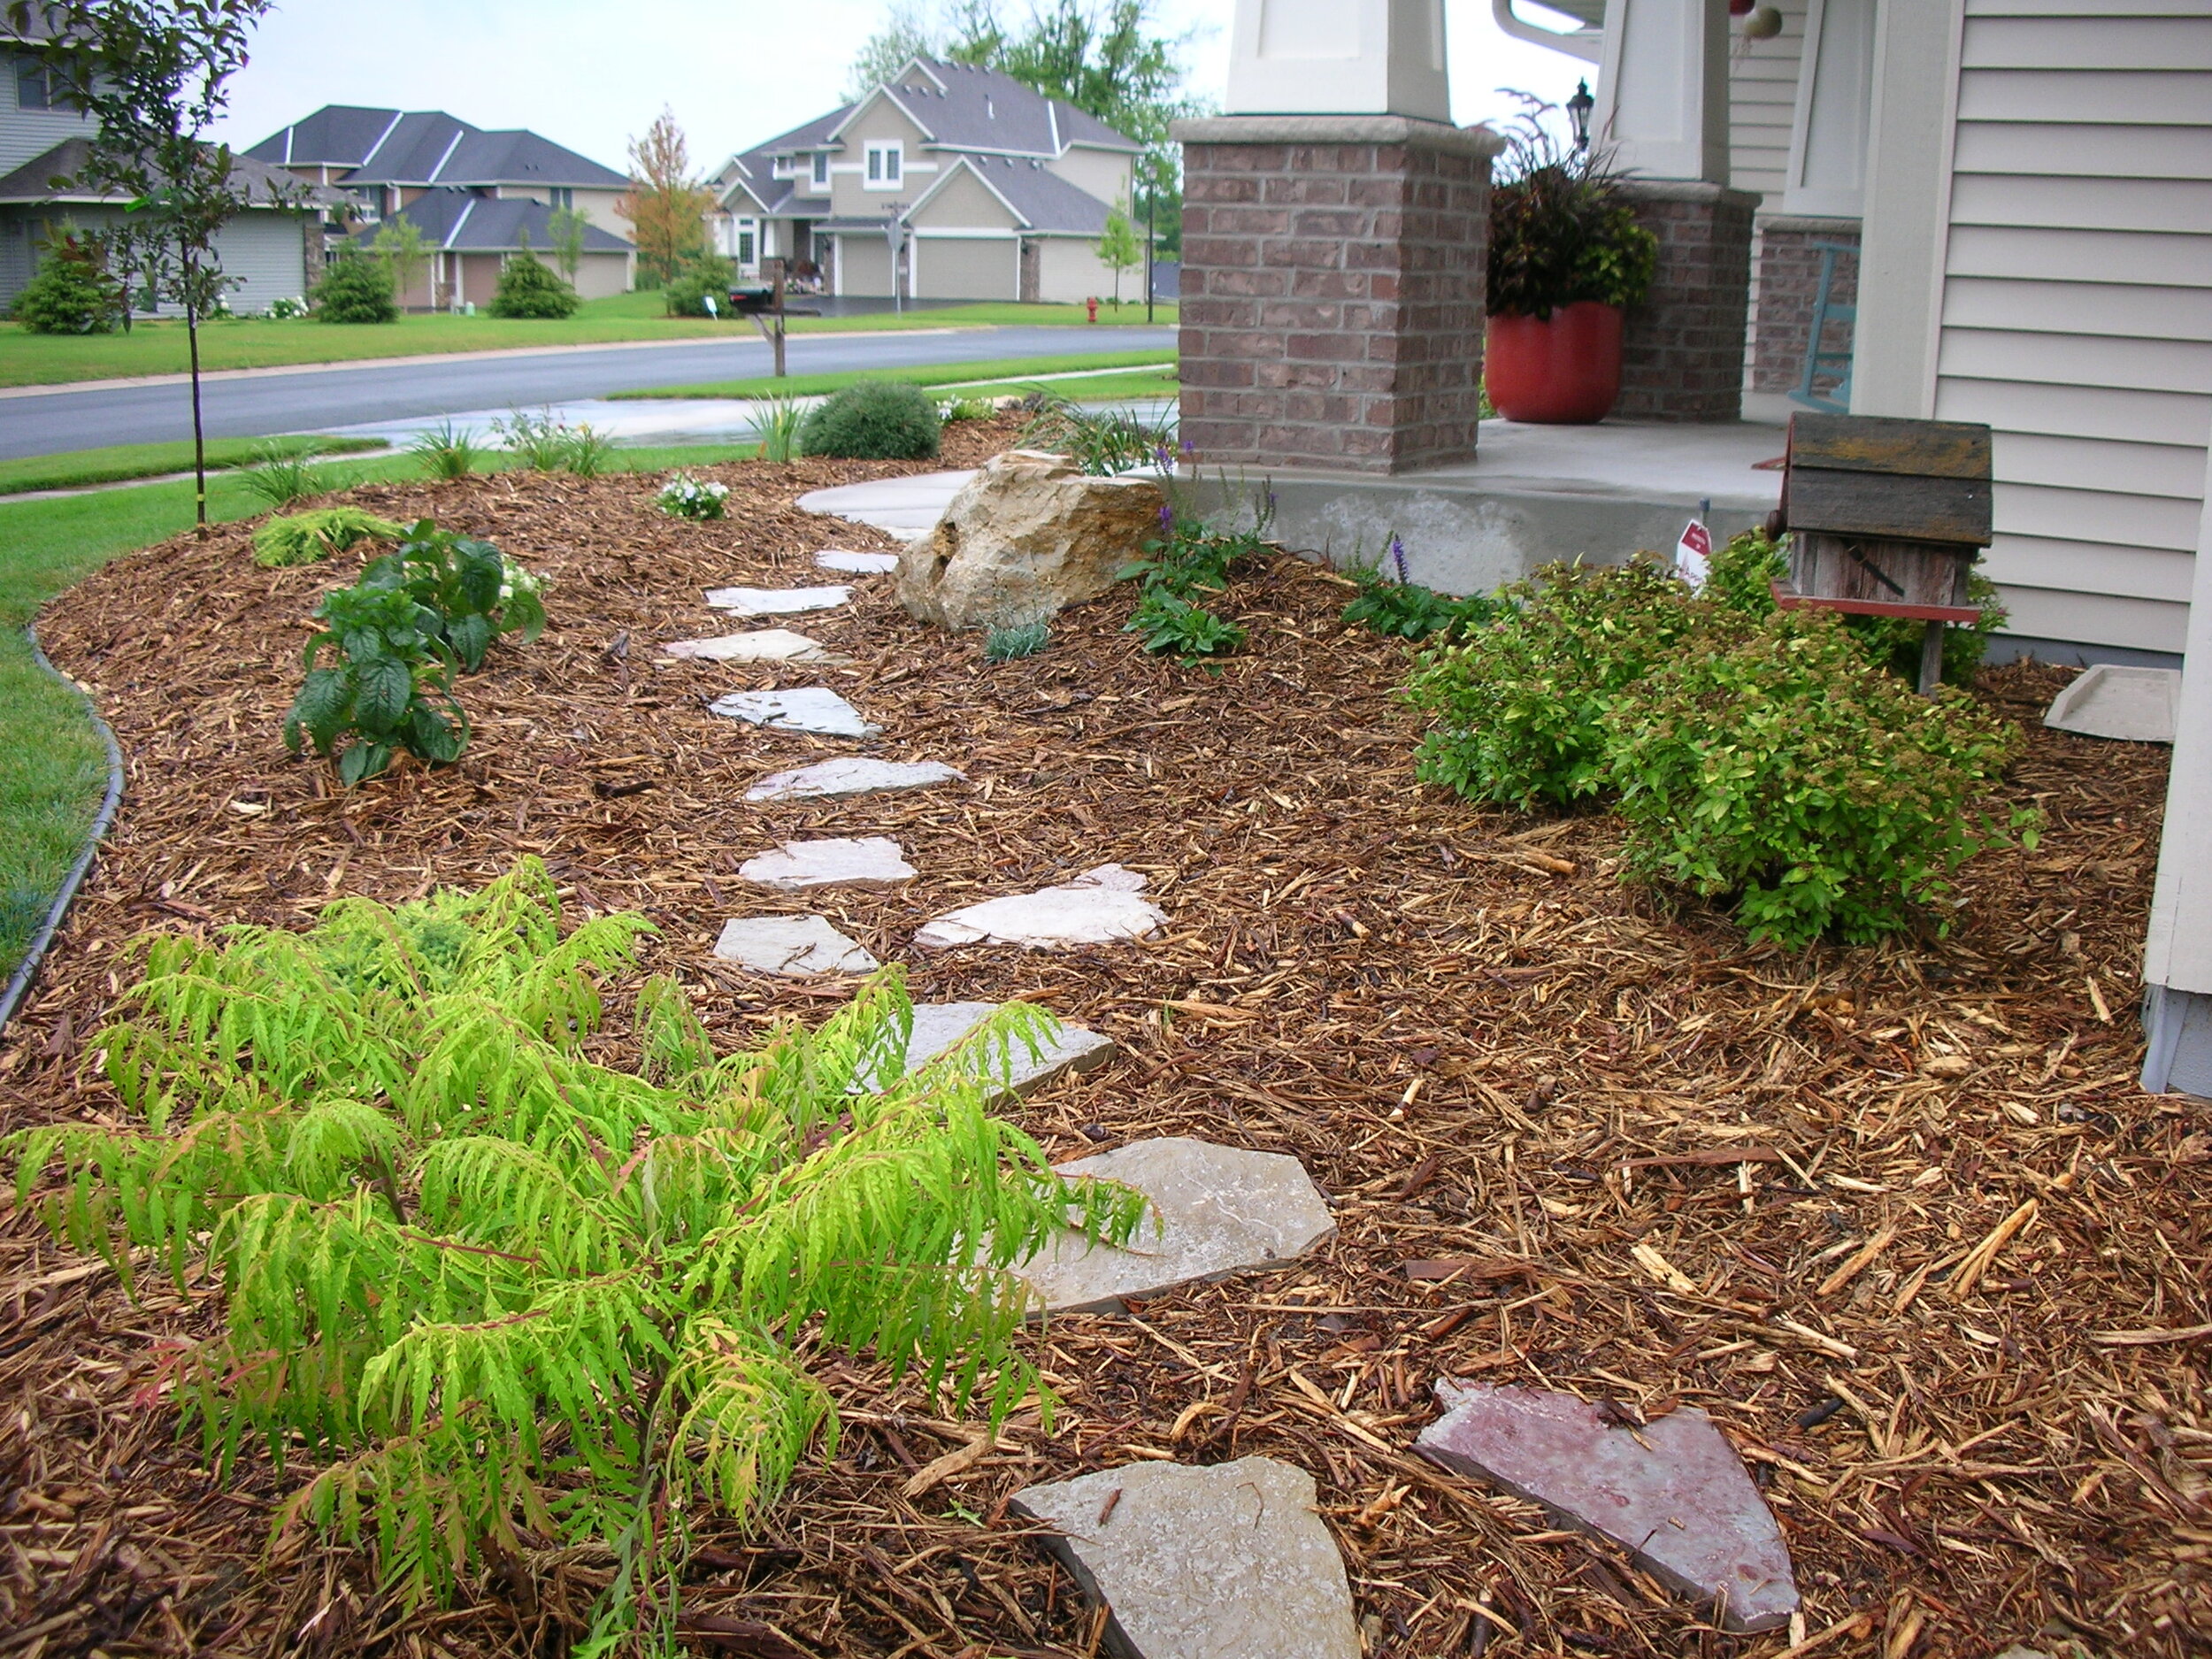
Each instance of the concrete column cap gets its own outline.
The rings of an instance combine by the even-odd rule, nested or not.
[[[1358,144],[1400,145],[1485,158],[1495,156],[1506,146],[1504,137],[1483,125],[1463,127],[1402,116],[1368,114],[1258,115],[1247,114],[1179,120],[1171,125],[1171,138],[1186,144]]]
[[[1764,229],[1785,232],[1850,235],[1861,234],[1863,221],[1857,217],[1777,214],[1761,215],[1757,222]]]
[[[1680,201],[1747,205],[1755,207],[1765,198],[1760,194],[1708,180],[1655,179],[1632,175],[1618,179],[1617,185],[1626,194],[1652,201]]]

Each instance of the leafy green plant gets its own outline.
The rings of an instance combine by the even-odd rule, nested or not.
[[[348,254],[333,261],[311,291],[315,317],[322,322],[338,324],[386,324],[396,321],[398,315],[390,267],[382,261]]]
[[[518,408],[492,423],[495,439],[527,471],[541,472],[565,472],[577,476],[597,477],[611,470],[614,449],[612,435],[587,423],[570,424],[555,419],[549,407],[534,413]]]
[[[996,405],[991,399],[984,397],[955,397],[945,402],[940,408],[941,424],[946,424],[993,419],[996,412]]]
[[[434,480],[451,480],[471,475],[486,453],[476,442],[473,429],[457,427],[449,420],[418,434],[409,446],[409,452],[419,460],[426,474]]]
[[[1606,767],[1630,830],[1623,865],[1634,877],[1678,884],[1708,898],[1732,895],[1751,937],[1800,948],[1826,933],[1862,944],[1908,926],[1912,906],[1939,904],[1950,891],[1948,876],[1974,853],[2004,844],[2019,830],[2033,846],[2034,816],[2016,813],[2009,826],[1977,810],[2017,747],[2019,733],[1954,693],[1924,701],[1904,681],[1868,660],[1863,644],[1830,613],[1784,611],[1729,642],[1674,654],[1619,695],[1609,713]]]
[[[718,482],[700,480],[687,472],[680,472],[660,488],[657,499],[662,511],[671,516],[699,520],[717,520],[724,518],[729,487]]]
[[[73,230],[67,229],[49,242],[34,274],[15,297],[9,314],[29,333],[54,334],[111,334],[123,319],[125,308],[121,288],[110,275],[99,250],[84,242]]]
[[[1068,456],[1085,473],[1105,476],[1149,464],[1165,470],[1171,466],[1175,448],[1172,427],[1166,420],[1147,423],[1128,409],[1089,409],[1048,393],[1040,396],[1039,407],[1019,436],[1022,446]]]
[[[488,542],[440,529],[426,518],[406,529],[396,550],[368,563],[360,580],[363,587],[403,592],[418,611],[415,626],[449,653],[463,672],[475,672],[499,635],[516,632],[525,643],[536,640],[545,626],[541,580]]]
[[[801,453],[801,435],[807,416],[807,409],[796,396],[775,395],[757,398],[754,406],[755,428],[760,439],[759,458],[773,463],[788,464]]]
[[[581,302],[574,289],[526,249],[509,257],[502,270],[488,310],[495,317],[525,319],[562,319],[572,315]]]
[[[934,403],[928,393],[918,386],[893,381],[864,381],[839,389],[808,414],[802,427],[802,445],[806,455],[870,459],[926,458],[938,454],[941,431]]]
[[[1754,529],[1734,536],[1712,554],[1703,592],[1709,600],[1755,619],[1772,614],[1777,608],[1771,585],[1788,577],[1788,559],[1784,549],[1762,531]]]
[[[995,663],[1023,659],[1037,654],[1049,642],[1049,623],[1042,618],[1025,623],[1005,626],[993,625],[987,629],[983,649],[986,660]]]
[[[1142,649],[1148,653],[1174,653],[1185,667],[1203,664],[1217,673],[1219,665],[1205,660],[1240,649],[1247,641],[1247,631],[1241,624],[1221,617],[1157,584],[1146,587],[1124,631],[1139,634]]]
[[[338,487],[319,479],[311,453],[272,442],[255,446],[249,466],[240,470],[239,480],[249,492],[266,503],[272,510],[280,511],[300,501]]]
[[[1391,567],[1362,566],[1352,572],[1359,591],[1340,614],[1347,625],[1364,626],[1386,636],[1417,641],[1440,634],[1448,635],[1489,620],[1497,612],[1494,603],[1481,595],[1450,597],[1409,580],[1402,541],[1394,534],[1389,548]]]
[[[736,265],[726,257],[703,252],[688,259],[662,289],[666,315],[694,317],[709,315],[705,302],[710,296],[715,299],[718,308],[726,308],[738,273]]]
[[[403,589],[364,583],[326,595],[313,615],[325,626],[304,648],[305,679],[281,729],[285,746],[296,755],[311,744],[319,755],[335,759],[342,781],[349,787],[381,773],[402,750],[434,764],[457,760],[469,741],[469,722],[451,690],[452,652],[424,626],[426,612]],[[333,656],[329,664],[318,664],[325,650]]]
[[[397,541],[405,533],[402,526],[353,506],[341,505],[290,516],[271,518],[252,533],[254,563],[267,568],[288,567],[323,560],[369,538]]]
[[[1141,1195],[1108,1183],[1063,1180],[1032,1139],[986,1110],[1017,1060],[1057,1029],[1041,1010],[1010,1004],[953,1051],[910,1073],[903,1062],[912,1011],[897,968],[880,973],[817,1030],[785,1024],[756,1049],[719,1057],[674,980],[649,979],[634,999],[635,1071],[599,1062],[607,976],[630,969],[649,922],[626,914],[564,927],[553,878],[529,858],[485,888],[394,907],[341,900],[305,933],[236,926],[213,944],[173,934],[142,943],[144,971],[93,1053],[118,1102],[113,1114],[17,1133],[6,1142],[24,1199],[49,1181],[44,1217],[56,1233],[106,1256],[134,1290],[134,1248],[181,1285],[219,1285],[219,1328],[175,1363],[176,1396],[219,1471],[252,1443],[321,1464],[279,1517],[353,1540],[373,1533],[386,1578],[410,1601],[447,1594],[472,1570],[532,1548],[603,1542],[620,1563],[598,1624],[605,1650],[646,1605],[668,1618],[688,1508],[707,1502],[747,1522],[772,1503],[812,1448],[834,1453],[837,1408],[816,1370],[858,1361],[917,1377],[952,1410],[979,1398],[998,1421],[1042,1384],[1018,1343],[1029,1298],[1008,1271],[1068,1229],[1124,1242],[1143,1216]]]
[[[1487,274],[1487,304],[1491,314],[1548,318],[1554,309],[1585,300],[1621,307],[1639,303],[1647,291],[1656,265],[1657,236],[1639,223],[1601,148],[1563,150],[1540,118],[1555,107],[1528,94],[1516,94],[1524,108],[1505,128],[1506,148],[1495,168],[1492,188]]]
[[[1422,655],[1406,688],[1407,700],[1435,723],[1416,750],[1417,776],[1475,799],[1525,809],[1540,802],[1563,805],[1590,799],[1607,787],[1605,718],[1613,701],[1692,632],[1717,625],[1725,613],[1694,600],[1671,571],[1641,560],[1617,568],[1555,565],[1501,591],[1496,616]]]
[[[561,459],[561,470],[577,477],[597,478],[615,470],[615,442],[612,432],[583,422],[566,427],[566,449]]]

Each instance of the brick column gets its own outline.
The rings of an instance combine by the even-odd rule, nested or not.
[[[1484,322],[1489,165],[1501,142],[1491,132],[1390,116],[1234,116],[1178,123],[1185,174],[1180,312],[1180,429],[1205,465],[1279,466],[1392,473],[1471,458],[1476,449]]]
[[[1779,216],[1762,220],[1759,228],[1757,303],[1754,326],[1751,389],[1760,392],[1789,392],[1799,387],[1808,349],[1823,259],[1821,245],[1849,248],[1851,253],[1836,257],[1832,302],[1852,305],[1856,297],[1861,222],[1855,219]],[[1851,342],[1851,327],[1832,321],[1825,346],[1831,349],[1847,349]],[[1839,377],[1829,372],[1816,383],[1816,390],[1831,390]]]
[[[1740,419],[1747,335],[1752,232],[1759,195],[1708,182],[1639,180],[1622,186],[1641,221],[1659,236],[1657,267],[1648,296],[1626,314],[1622,392],[1613,413],[1617,419],[1659,422],[1731,422]]]

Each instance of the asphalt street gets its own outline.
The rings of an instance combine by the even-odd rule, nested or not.
[[[768,374],[772,362],[767,343],[755,337],[679,346],[511,353],[468,360],[313,368],[206,381],[202,388],[205,428],[209,436],[262,436],[502,407],[530,408],[634,389]],[[787,342],[787,370],[795,375],[1041,356],[1159,349],[1164,361],[1173,357],[1177,336],[1172,328],[1075,326],[992,328],[935,334],[899,333],[794,335]],[[183,438],[190,435],[189,387],[180,384],[127,386],[0,398],[0,458],[18,458],[111,445]]]

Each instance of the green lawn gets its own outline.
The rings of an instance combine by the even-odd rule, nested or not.
[[[1041,382],[1034,380],[1007,379],[974,386],[941,384],[935,388],[946,396],[987,397],[1025,395],[1039,391],[1074,402],[1130,401],[1160,398],[1174,399],[1179,396],[1179,383],[1171,372],[1110,373],[1077,376]]]
[[[825,395],[857,382],[880,380],[933,387],[987,380],[1008,380],[1092,369],[1151,368],[1164,361],[1162,350],[1058,355],[785,377],[764,376],[611,393],[612,400],[757,397],[774,395],[808,396]]]
[[[221,370],[449,353],[700,337],[759,337],[749,320],[667,318],[658,293],[636,293],[585,303],[572,318],[559,321],[514,320],[483,316],[409,315],[390,325],[333,325],[305,319],[280,321],[233,319],[207,324],[201,331],[203,368]],[[183,373],[188,366],[186,332],[180,322],[140,322],[130,333],[91,336],[31,334],[12,323],[0,323],[0,388]],[[900,329],[1024,325],[1084,325],[1082,306],[980,303],[879,316],[790,319],[790,331],[840,333]],[[1143,308],[1125,304],[1118,313],[1102,306],[1101,326],[1142,325]],[[1157,308],[1158,324],[1173,326],[1173,306]]]
[[[61,498],[0,503],[0,983],[12,972],[81,844],[105,785],[104,753],[76,695],[38,668],[22,629],[50,599],[121,554],[160,541],[192,526],[193,496],[190,482],[170,482]],[[754,445],[624,449],[621,464],[637,472],[707,465],[751,455]],[[413,476],[419,465],[409,455],[381,455],[370,459],[330,463],[321,471],[333,486]],[[234,473],[209,480],[210,518],[228,521],[256,516],[265,509]]]
[[[0,462],[0,495],[42,490],[72,488],[191,471],[194,448],[188,441],[116,446]],[[386,440],[305,436],[272,439],[213,439],[206,442],[206,463],[211,471],[236,469],[273,455],[322,454],[346,455],[388,449]]]

